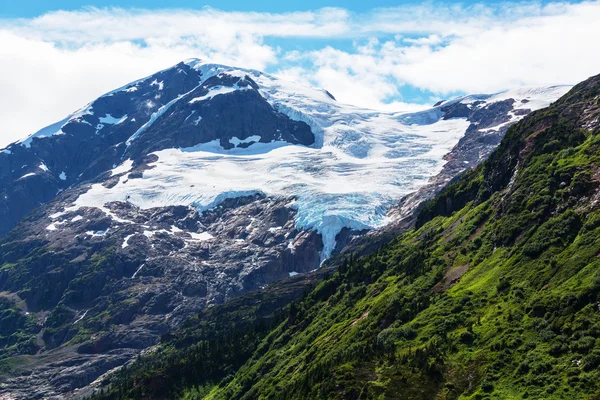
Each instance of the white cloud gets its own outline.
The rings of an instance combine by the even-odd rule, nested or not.
[[[105,92],[190,57],[206,58],[217,62],[276,72],[288,78],[307,81],[328,89],[341,101],[367,107],[408,110],[420,107],[407,103],[406,88],[419,88],[440,97],[456,92],[492,92],[516,86],[573,83],[600,72],[600,53],[595,50],[595,43],[600,34],[600,1],[577,3],[502,3],[493,7],[481,4],[470,6],[434,4],[379,9],[360,14],[337,8],[280,14],[220,11],[208,8],[199,10],[134,10],[89,8],[77,11],[57,11],[31,19],[0,20],[0,145],[9,143],[59,119]]]
[[[527,16],[523,10],[511,12],[520,18],[500,24],[486,17],[487,26],[467,22],[464,29],[450,29],[451,35],[442,36],[444,32],[438,32],[416,38],[404,38],[400,36],[384,42],[371,41],[365,46],[357,46],[353,52],[340,51],[329,47],[295,56],[298,61],[302,55],[312,65],[311,70],[306,76],[312,76],[315,84],[326,85],[335,70],[339,79],[333,83],[340,86],[345,77],[354,77],[354,82],[367,81],[401,85],[406,84],[436,93],[442,96],[451,92],[487,93],[520,86],[538,86],[560,84],[573,84],[590,76],[600,73],[600,53],[594,50],[596,37],[600,37],[600,2],[573,5],[551,5],[544,9],[535,9],[534,16]],[[381,101],[394,95],[393,91],[385,89],[377,83],[372,85],[374,91],[370,96],[362,91],[355,101],[363,105],[376,104],[372,96]],[[424,29],[433,31],[438,28],[437,23],[432,27],[424,23]],[[350,82],[346,87],[352,91]]]

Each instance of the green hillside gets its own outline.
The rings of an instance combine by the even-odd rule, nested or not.
[[[268,325],[244,324],[233,326],[226,335],[218,331],[183,347],[177,345],[187,330],[165,340],[164,349],[121,371],[103,398],[275,399],[600,399],[600,123],[600,75],[580,84],[549,108],[535,112],[510,129],[500,146],[487,161],[448,187],[419,213],[416,227],[372,255],[346,260],[305,297],[282,310]],[[228,369],[206,362],[216,350],[222,358],[238,360]],[[233,310],[223,310],[216,319],[231,319]],[[198,328],[192,320],[187,327],[188,333]],[[160,390],[151,384],[160,378]]]

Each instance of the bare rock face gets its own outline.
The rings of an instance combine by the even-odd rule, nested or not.
[[[257,290],[275,281],[318,268],[323,244],[320,235],[311,231],[299,231],[294,224],[295,211],[287,198],[273,199],[258,195],[226,200],[215,208],[202,213],[191,207],[171,207],[143,210],[127,203],[109,203],[104,211],[96,208],[83,208],[70,212],[62,206],[64,200],[77,194],[66,193],[41,213],[22,224],[11,236],[0,259],[0,263],[15,265],[0,272],[0,285],[4,293],[12,293],[39,328],[28,338],[36,343],[30,353],[40,362],[5,382],[2,390],[17,394],[26,392],[33,376],[40,380],[44,389],[32,398],[43,398],[53,393],[59,395],[87,385],[109,370],[128,361],[144,349],[156,344],[160,336],[180,326],[185,320],[204,308],[219,304],[235,296]],[[31,254],[28,249],[44,248]]]
[[[201,85],[188,93],[170,109],[168,114],[155,123],[136,140],[126,152],[126,157],[134,158],[139,155],[167,148],[181,147],[185,148],[217,140],[222,148],[229,149],[235,147],[230,141],[235,138],[244,141],[239,147],[247,147],[257,142],[268,143],[274,141],[283,141],[293,144],[312,145],[316,139],[307,124],[289,119],[286,115],[274,111],[270,104],[258,93],[258,85],[249,77],[237,78],[225,74],[210,78]],[[224,96],[210,97],[211,89],[233,87],[240,88]],[[169,136],[163,133],[170,132]]]

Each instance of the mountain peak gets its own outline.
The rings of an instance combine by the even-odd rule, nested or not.
[[[36,195],[34,201],[25,199],[25,194],[8,194],[4,202],[20,201],[30,205],[15,213],[12,205],[6,211],[15,215],[2,231],[9,229],[35,204],[44,203],[65,188],[99,178],[127,161],[139,172],[135,179],[121,180],[110,186],[97,183],[80,196],[75,204],[102,208],[105,202],[126,200],[142,208],[161,206],[192,205],[202,211],[219,199],[254,193],[295,198],[298,211],[296,221],[298,228],[315,230],[324,236],[323,259],[334,250],[338,233],[344,228],[359,230],[377,228],[389,222],[387,211],[401,197],[417,189],[440,171],[446,162],[443,157],[467,132],[476,131],[487,137],[478,146],[478,155],[455,159],[453,173],[472,167],[482,160],[496,144],[506,128],[532,110],[541,107],[557,97],[561,90],[534,90],[506,92],[495,95],[466,96],[444,102],[431,109],[416,113],[386,113],[339,104],[328,91],[288,81],[254,70],[217,64],[198,59],[188,59],[174,66],[105,94],[63,120],[40,131],[1,153],[11,164],[1,171],[6,182],[27,182],[20,179],[28,173],[35,174],[49,188]],[[46,164],[49,170],[41,174],[26,166]],[[151,195],[157,185],[161,185],[163,195]],[[183,168],[194,170],[194,174],[184,173]],[[79,156],[73,161],[74,148]]]

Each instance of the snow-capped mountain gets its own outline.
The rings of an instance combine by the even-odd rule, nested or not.
[[[144,209],[188,204],[202,211],[213,207],[224,199],[257,193],[269,196],[289,196],[295,199],[297,227],[308,230],[315,229],[324,237],[323,259],[335,248],[335,237],[343,227],[359,230],[375,228],[385,224],[387,211],[401,197],[416,190],[439,172],[445,163],[443,158],[469,129],[491,134],[516,121],[531,110],[543,107],[566,91],[568,87],[510,91],[495,95],[469,96],[444,102],[429,110],[411,114],[382,113],[339,104],[329,92],[282,80],[260,72],[189,60],[175,67],[108,93],[65,119],[4,150],[8,163],[0,159],[3,177],[17,188],[33,181],[42,193],[6,193],[4,200],[9,217],[2,228],[5,233],[32,207],[53,197],[55,192],[106,172],[112,176],[121,175],[121,179],[109,188],[100,181],[78,198],[69,210],[84,206],[102,208],[107,202],[126,201]],[[133,167],[146,170],[134,179],[126,178]]]
[[[341,104],[328,92],[251,70],[189,60],[104,95],[60,121],[0,151],[0,287],[0,297],[15,301],[36,327],[19,337],[14,352],[60,354],[62,364],[39,358],[35,373],[11,379],[5,387],[34,399],[29,390],[34,378],[41,398],[87,385],[105,372],[128,361],[199,310],[289,276],[317,269],[325,258],[341,250],[352,237],[405,216],[421,201],[436,193],[450,179],[486,158],[512,123],[557,99],[570,88],[565,86],[514,90],[492,95],[471,95],[442,102],[418,113],[385,113]]]

